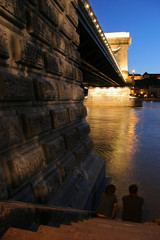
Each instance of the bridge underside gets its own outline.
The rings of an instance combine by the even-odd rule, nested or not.
[[[83,4],[79,0],[79,4],[77,12],[78,13],[79,25],[77,31],[80,36],[80,42],[79,51],[81,55],[82,62],[81,63],[81,69],[83,73],[83,84],[87,86],[97,86],[101,87],[120,86],[125,86],[126,84],[123,78],[121,73],[116,65],[109,52],[104,44],[102,39],[92,20],[87,11],[85,13]]]

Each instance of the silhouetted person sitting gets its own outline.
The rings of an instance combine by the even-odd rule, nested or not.
[[[142,216],[142,206],[144,202],[144,200],[143,198],[138,196],[138,189],[137,185],[134,184],[129,186],[129,195],[125,196],[122,197],[123,203],[122,220],[127,221],[137,222],[141,222]]]
[[[117,198],[115,194],[116,188],[114,185],[111,184],[106,187],[105,192],[103,192],[100,201],[100,203],[97,209],[97,216],[107,218],[115,218],[119,211],[119,208],[117,202]]]

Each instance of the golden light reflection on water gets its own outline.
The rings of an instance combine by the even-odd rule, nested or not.
[[[106,176],[112,176],[112,181],[117,187],[117,192],[120,197],[127,193],[124,187],[132,182],[134,178],[133,176],[136,170],[134,159],[134,154],[138,151],[139,143],[136,133],[136,125],[140,119],[133,108],[106,108],[102,109],[94,108],[88,108],[88,114],[87,121],[90,125],[91,131],[90,135],[93,140],[95,145],[94,149],[106,162]]]
[[[138,146],[137,137],[135,131],[135,127],[139,119],[133,110],[129,108],[124,108],[120,109],[116,108],[96,109],[88,109],[88,115],[87,120],[91,127],[91,131],[90,135],[94,138],[95,147],[98,152],[99,149],[96,147],[100,145],[102,146],[107,146],[109,143],[109,149],[104,149],[107,153],[106,157],[112,160],[112,164],[114,168],[118,164],[124,162],[125,165],[129,167],[131,159],[133,159],[134,152],[137,151]],[[100,148],[100,154],[104,155],[103,154],[103,148],[104,147]],[[125,161],[122,160],[125,156]]]
[[[116,169],[117,164],[118,166],[123,164],[123,168],[121,168],[118,170],[119,174],[123,174],[127,172],[130,169],[134,167],[134,163],[130,161],[132,161],[134,156],[135,150],[135,148],[137,152],[138,145],[137,142],[137,137],[135,133],[135,128],[137,121],[138,123],[138,119],[137,117],[133,111],[129,111],[126,117],[124,118],[120,118],[122,121],[119,122],[120,126],[119,125],[119,130],[117,131],[118,135],[113,144],[113,150],[111,154],[110,159],[112,159],[112,168]],[[120,169],[120,173],[119,171]]]
[[[160,160],[159,162],[160,150],[159,146],[160,140],[160,129],[159,125],[160,121],[160,102],[153,103],[145,102],[142,108],[115,107],[101,108],[87,108],[88,112],[87,120],[90,125],[91,131],[90,135],[93,140],[95,145],[94,149],[106,162],[106,176],[111,176],[111,183],[115,184],[117,188],[116,193],[120,207],[122,207],[122,196],[128,194],[128,186],[133,183],[138,184],[141,196],[143,196],[145,200],[144,213],[144,220],[151,221],[156,218],[160,218],[160,208],[159,204],[160,198]]]

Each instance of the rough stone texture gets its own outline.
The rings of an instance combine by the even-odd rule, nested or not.
[[[159,240],[160,236],[160,230],[159,226],[157,226],[151,223],[141,224],[127,222],[123,222],[114,220],[100,219],[92,219],[82,222],[74,223],[70,226],[63,225],[59,228],[56,228],[49,226],[42,225],[39,227],[37,232],[35,232],[14,228],[9,228],[7,232],[2,236],[2,240],[10,240],[14,239],[15,240],[24,239],[38,240],[36,239],[43,240],[52,240],[50,239],[58,240],[62,240],[66,239],[68,240],[73,239],[78,240],[82,239],[87,240],[100,240],[98,239],[107,240],[105,239],[112,240],[122,240],[126,239],[135,240],[150,240],[154,239],[155,240]]]
[[[73,206],[79,208],[84,208],[91,192],[93,193],[96,184],[101,185],[105,174],[104,169],[104,163],[101,158],[92,153],[93,144],[91,140],[88,136],[89,132],[89,127],[85,120],[87,112],[83,104],[84,95],[83,90],[80,86],[83,79],[82,73],[79,67],[80,63],[80,56],[77,50],[80,41],[79,36],[76,31],[78,24],[78,18],[76,13],[76,9],[78,4],[78,0],[23,0],[8,0],[0,2],[0,120],[0,200],[16,200],[25,202],[50,203],[58,205]],[[102,173],[102,177],[98,179],[99,173]],[[96,165],[99,165],[99,170],[97,171]]]
[[[9,58],[8,41],[7,33],[2,29],[4,28],[0,28],[0,56],[3,58]]]

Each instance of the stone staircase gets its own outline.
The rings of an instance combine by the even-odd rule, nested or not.
[[[87,240],[100,240],[98,239],[105,240],[160,240],[160,226],[152,223],[145,223],[141,224],[139,223],[123,222],[120,220],[112,220],[96,218],[85,220],[81,222],[74,222],[69,225],[62,225],[58,228],[51,226],[44,225],[40,225],[36,232],[10,227],[2,237],[1,240],[21,240],[19,239],[28,240],[82,240],[80,239]]]
[[[0,218],[0,228],[1,240],[70,240],[104,240],[160,240],[160,230],[159,221],[156,223],[146,222],[142,224],[129,222],[124,222],[119,219],[114,220],[98,218],[96,217],[95,212],[74,209],[70,209],[57,207],[23,203],[15,202],[0,202],[1,209]]]

